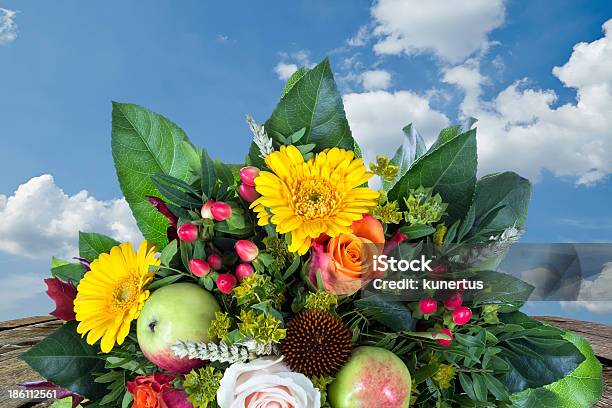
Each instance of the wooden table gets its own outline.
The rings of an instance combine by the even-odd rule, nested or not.
[[[39,380],[39,376],[16,357],[44,338],[47,334],[60,326],[61,322],[50,316],[38,316],[0,323],[0,408],[40,408],[47,407],[51,403],[29,400],[9,399],[8,390],[20,388],[14,384],[30,381]],[[605,389],[603,398],[595,407],[612,407],[612,326],[598,324],[555,317],[537,317],[538,319],[575,332],[579,334],[589,341],[594,351],[604,366]]]

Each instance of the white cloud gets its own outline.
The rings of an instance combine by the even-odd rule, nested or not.
[[[14,41],[17,37],[17,26],[14,20],[17,14],[15,11],[3,8],[0,8],[0,45],[7,44]]]
[[[290,64],[279,62],[274,69],[274,71],[278,76],[278,78],[282,80],[286,80],[290,78],[293,73],[297,71],[298,67],[297,65],[292,63]]]
[[[384,70],[377,69],[375,70],[370,70],[362,73],[361,77],[362,85],[366,91],[381,90],[387,89],[391,83],[391,74]]]
[[[443,60],[457,63],[475,53],[486,49],[490,44],[488,34],[503,23],[505,13],[504,0],[474,0],[458,3],[453,0],[431,0],[427,1],[411,0],[378,0],[371,10],[375,25],[373,35],[379,38],[373,49],[377,54],[408,54],[431,53]]]
[[[34,275],[22,275],[12,274],[14,275],[3,276],[3,281],[0,299],[0,310],[6,311],[11,309],[15,309],[17,305],[22,304],[26,300],[31,301],[32,298],[42,295],[46,289],[44,282],[44,276]]]
[[[278,76],[279,79],[283,81],[289,79],[291,75],[301,67],[312,68],[315,64],[311,62],[309,50],[300,50],[292,53],[283,52],[279,53],[280,58],[280,62],[275,66],[274,71]]]
[[[370,38],[370,31],[369,26],[365,25],[361,26],[355,36],[352,37],[347,40],[347,43],[349,46],[358,47],[366,45]]]
[[[553,69],[553,73],[565,86],[576,88],[576,102],[554,107],[558,95],[552,90],[533,89],[527,79],[517,81],[502,91],[490,101],[482,101],[480,87],[487,81],[479,72],[479,66],[471,60],[447,70],[444,75],[444,81],[455,84],[466,93],[460,108],[462,116],[473,116],[478,118],[479,144],[479,159],[482,170],[488,172],[509,169],[514,170],[534,180],[538,179],[545,168],[557,176],[575,178],[579,184],[594,184],[612,172],[612,114],[612,71],[605,68],[612,65],[612,19],[604,24],[605,36],[595,41],[576,45],[568,63]]]
[[[380,90],[362,93],[350,93],[343,96],[347,118],[350,124],[353,135],[362,148],[366,160],[372,160],[376,154],[385,154],[391,157],[401,143],[403,136],[401,128],[412,122],[426,140],[433,140],[441,128],[448,124],[448,118],[443,114],[431,108],[426,97],[407,91],[389,92]]]
[[[571,302],[561,302],[562,307],[566,308],[575,309],[583,308],[594,313],[606,314],[612,312],[612,301],[609,301],[612,288],[612,262],[609,262],[604,265],[600,274],[593,280],[582,280],[581,286],[577,301]]]
[[[0,194],[0,251],[36,258],[57,255],[67,257],[77,255],[78,231],[98,232],[111,236],[120,241],[130,241],[136,243],[142,239],[126,201],[122,199],[103,201],[97,199],[84,190],[71,196],[67,195],[56,185],[52,176],[48,174],[33,178],[22,185],[9,197]]]

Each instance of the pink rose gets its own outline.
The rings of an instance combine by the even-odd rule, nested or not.
[[[307,407],[312,408],[320,408],[320,392],[304,374],[292,372],[282,361],[283,357],[278,358],[262,358],[246,363],[236,363],[227,368],[221,381],[217,394],[217,401],[220,406],[226,408],[262,408],[266,407],[295,408]]]

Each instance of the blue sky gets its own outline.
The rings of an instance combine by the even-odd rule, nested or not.
[[[470,7],[453,8],[440,1],[415,7],[411,0],[345,1],[268,1],[265,7],[249,2],[154,1],[143,3],[111,1],[85,4],[79,1],[45,2],[0,0],[0,134],[3,154],[0,163],[0,273],[6,277],[5,302],[0,304],[0,319],[48,312],[50,305],[42,293],[41,277],[48,273],[50,253],[66,256],[74,246],[77,229],[98,230],[124,238],[136,237],[116,182],[110,149],[110,100],[133,102],[162,113],[184,129],[195,144],[205,146],[214,157],[237,163],[245,156],[250,135],[243,117],[249,112],[262,123],[272,111],[283,86],[283,79],[294,66],[314,64],[329,55],[346,103],[350,123],[358,140],[370,151],[388,152],[399,139],[401,126],[412,121],[429,140],[439,127],[471,115],[479,117],[479,154],[483,172],[510,168],[536,181],[525,242],[612,242],[612,217],[610,213],[612,158],[612,74],[601,67],[612,65],[612,22],[607,37],[601,28],[612,16],[612,3],[604,1],[558,1],[553,8],[548,1],[474,1]],[[591,320],[611,321],[607,314],[593,314],[582,308],[561,309],[556,305],[540,305],[529,312],[564,314]],[[104,217],[120,220],[114,226]]]

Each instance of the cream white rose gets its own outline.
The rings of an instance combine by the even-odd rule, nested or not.
[[[221,408],[320,408],[320,393],[308,378],[302,374],[293,372],[282,362],[283,356],[279,358],[262,358],[246,363],[235,363],[226,369],[217,393],[217,401]]]

